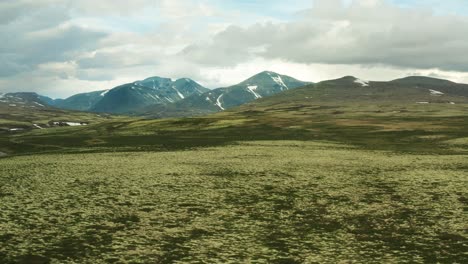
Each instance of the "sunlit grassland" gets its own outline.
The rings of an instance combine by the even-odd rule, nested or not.
[[[0,151],[11,154],[26,154],[50,152],[63,153],[89,151],[97,152],[112,149],[116,151],[141,150],[154,151],[225,145],[236,141],[255,140],[328,140],[372,150],[388,150],[401,152],[450,154],[454,151],[464,153],[468,150],[461,144],[449,144],[460,138],[468,138],[468,104],[430,104],[426,105],[410,104],[372,104],[356,102],[339,105],[335,103],[321,103],[304,101],[278,102],[278,105],[273,104],[262,105],[261,99],[254,104],[248,104],[239,108],[208,116],[178,119],[169,119],[153,120],[138,118],[118,117],[92,122],[87,127],[71,127],[34,130],[25,133],[11,134],[0,137]]]
[[[321,141],[283,141],[239,142],[221,146],[181,151],[53,154],[12,157],[0,160],[0,262],[99,263],[103,262],[164,263],[184,262],[235,263],[249,262],[266,263],[336,263],[340,261],[354,261],[360,263],[426,263],[430,262],[453,263],[466,263],[468,249],[466,232],[468,191],[468,155],[459,153],[448,155],[433,154],[419,155],[379,150],[368,150],[346,144]]]

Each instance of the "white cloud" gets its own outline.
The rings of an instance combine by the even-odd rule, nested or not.
[[[190,46],[183,53],[186,58],[199,63],[203,62],[215,65],[235,65],[250,57],[260,57],[272,59],[280,59],[302,63],[350,64],[361,65],[377,65],[381,64],[396,67],[429,69],[434,68],[451,71],[468,71],[468,65],[465,58],[459,54],[468,54],[468,18],[452,15],[435,15],[431,11],[396,7],[380,0],[364,1],[356,1],[347,7],[339,0],[322,0],[315,3],[314,8],[303,12],[303,18],[296,21],[283,23],[263,23],[245,27],[230,27],[217,35],[211,40]],[[264,53],[250,48],[257,46],[266,47]]]

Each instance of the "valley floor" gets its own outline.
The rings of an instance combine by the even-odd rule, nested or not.
[[[466,233],[468,190],[468,154],[461,152],[450,154],[417,154],[359,148],[348,145],[323,141],[247,141],[184,151],[47,154],[19,156],[0,159],[0,263],[126,263],[216,263],[337,263],[341,261],[363,263],[466,263],[468,250]],[[456,145],[467,142],[451,142]]]

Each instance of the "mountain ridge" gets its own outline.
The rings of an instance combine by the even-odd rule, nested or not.
[[[5,93],[2,98],[10,98],[18,101],[31,102],[35,105],[39,104],[62,109],[103,113],[143,115],[149,117],[177,117],[201,115],[222,111],[268,97],[306,86],[327,89],[334,86],[334,89],[341,88],[345,93],[341,92],[336,94],[336,99],[349,100],[380,100],[384,97],[405,100],[409,98],[413,100],[419,96],[421,102],[430,101],[440,101],[448,96],[463,97],[468,97],[467,85],[454,82],[447,80],[423,76],[409,76],[389,81],[368,81],[349,75],[339,78],[315,83],[300,81],[289,76],[280,74],[270,71],[262,71],[237,84],[210,90],[188,78],[173,79],[155,76],[141,80],[117,86],[111,89],[76,94],[64,99],[55,99],[32,92]],[[323,94],[319,96],[324,100],[333,100]],[[353,88],[355,91],[348,91],[344,88]],[[344,93],[347,97],[343,97]]]
[[[266,97],[309,84],[310,82],[300,81],[289,76],[269,71],[264,71],[250,77],[242,82],[231,86],[218,88],[209,91],[202,94],[196,94],[178,102],[166,105],[159,105],[148,108],[144,110],[143,115],[154,117],[175,117],[199,115],[217,112],[221,111],[247,103],[261,98]]]

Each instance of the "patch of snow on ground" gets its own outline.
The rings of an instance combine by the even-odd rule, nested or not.
[[[254,91],[259,87],[257,86],[247,86],[248,89],[250,93],[252,93],[255,97],[257,99],[262,98],[259,94]]]
[[[37,102],[33,102],[36,104],[42,107],[46,107],[45,106]]]
[[[25,129],[22,128],[13,128],[9,129],[9,131],[21,131]]]
[[[417,104],[429,104],[429,102],[417,102]]]
[[[355,78],[357,79],[353,82],[360,84],[362,85],[360,86],[367,87],[369,86],[369,81],[366,81],[361,79]]]
[[[33,124],[33,126],[39,129],[44,129],[42,127],[36,124]]]
[[[102,96],[102,97],[106,95],[110,90],[106,90],[99,95]]]
[[[80,126],[87,125],[83,123],[71,122],[63,122],[66,124],[70,126]]]
[[[451,105],[455,105],[457,103],[453,102],[450,102]]]
[[[217,99],[216,105],[222,110],[224,110],[226,109],[222,107],[221,101],[220,101],[223,95],[222,93]]]
[[[209,97],[206,97],[205,101],[206,100],[207,101],[211,101]]]
[[[431,95],[440,96],[438,95],[442,95],[445,94],[441,92],[436,90],[429,89]]]
[[[2,93],[0,93],[0,100],[2,97],[3,99],[5,95]]]
[[[9,104],[9,106],[10,106],[14,107],[18,105],[14,104]]]

